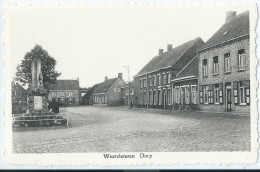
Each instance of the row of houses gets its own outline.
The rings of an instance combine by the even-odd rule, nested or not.
[[[250,40],[249,25],[249,12],[247,11],[237,15],[235,11],[229,11],[226,15],[226,21],[220,29],[205,43],[200,37],[173,48],[169,44],[165,53],[161,48],[158,55],[151,59],[151,61],[141,69],[139,73],[134,76],[134,106],[139,107],[169,109],[187,109],[192,108],[210,111],[235,111],[250,112],[250,53],[249,44]]]
[[[249,10],[238,15],[234,11],[230,11],[226,13],[226,20],[222,27],[206,42],[199,37],[182,44],[174,48],[169,44],[166,51],[159,49],[158,55],[152,58],[134,77],[134,81],[131,82],[130,95],[128,89],[128,84],[123,81],[121,73],[118,78],[108,79],[106,78],[104,82],[99,84],[92,94],[94,105],[119,105],[131,103],[136,107],[166,109],[198,109],[208,111],[233,111],[250,112],[250,53],[249,44],[250,40],[249,25]],[[130,102],[128,102],[128,96],[130,96]]]

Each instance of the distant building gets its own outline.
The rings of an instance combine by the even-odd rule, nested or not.
[[[117,78],[107,79],[109,78],[105,77],[105,81],[101,83],[99,83],[92,93],[93,105],[113,106],[123,105],[122,104],[122,92],[121,87],[125,85],[126,83],[122,78],[122,73],[119,73]]]
[[[128,82],[127,84],[122,87],[121,86],[122,92],[122,99],[123,105],[127,105],[129,104],[128,100],[129,102],[128,96],[129,98],[129,87]],[[134,81],[131,81],[130,84],[130,103],[133,104],[134,98]]]
[[[56,84],[51,84],[49,87],[49,91],[48,100],[51,101],[57,101],[63,105],[67,106],[78,105],[80,104],[80,94],[79,79],[75,80],[58,80],[57,79]]]
[[[163,52],[163,48],[159,50],[159,54],[153,58],[148,64],[144,66],[141,70],[134,78],[134,93],[135,97],[134,101],[134,105],[138,107],[155,108],[172,109],[174,101],[173,92],[171,81],[175,75],[181,71],[197,54],[197,50],[205,43],[200,37],[195,39],[187,42],[172,49],[172,45],[168,45],[166,52]]]
[[[27,102],[27,93],[25,89],[19,84],[14,82],[11,83],[12,87],[12,112],[15,113],[21,113],[25,111],[26,110]]]
[[[250,112],[250,45],[249,22],[249,10],[236,16],[236,12],[232,11],[226,13],[226,21],[223,25],[206,43],[198,52],[199,80],[200,87],[199,88],[200,107],[202,110],[215,111],[233,111]]]

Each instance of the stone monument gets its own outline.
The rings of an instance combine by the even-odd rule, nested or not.
[[[34,114],[38,114],[47,113],[48,111],[47,93],[46,89],[44,89],[42,72],[41,69],[41,59],[37,57],[33,57],[31,64],[31,69],[32,79],[30,84],[29,84],[28,103],[28,109],[30,113]]]

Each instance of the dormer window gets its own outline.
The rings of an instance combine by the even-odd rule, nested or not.
[[[227,31],[223,33],[223,36],[227,34],[229,32]]]

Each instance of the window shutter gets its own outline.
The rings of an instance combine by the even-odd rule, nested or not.
[[[223,104],[223,85],[221,82],[219,85],[219,103],[222,104]]]
[[[200,103],[203,104],[203,86],[201,84],[199,88],[199,92],[200,96],[199,94],[200,99]]]
[[[238,82],[234,82],[233,84],[234,98],[234,104],[237,105],[238,103]]]
[[[250,80],[246,81],[245,82],[245,86],[246,92],[245,97],[246,95],[246,102],[249,106],[250,102]]]

